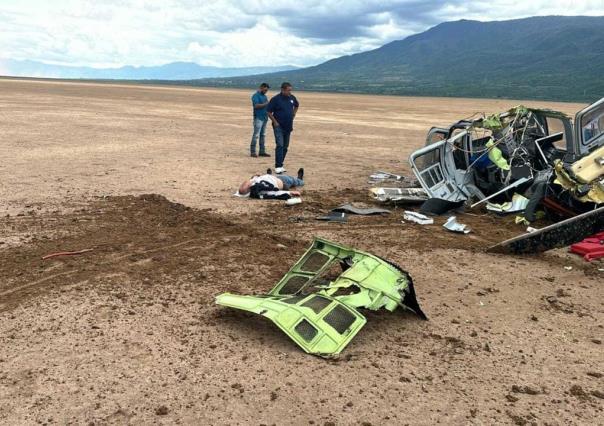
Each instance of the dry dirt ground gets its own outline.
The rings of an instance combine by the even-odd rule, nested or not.
[[[233,199],[231,194],[238,181],[271,165],[270,161],[247,157],[250,126],[249,92],[183,88],[5,80],[0,83],[0,424],[413,424],[602,424],[604,380],[602,263],[588,264],[561,249],[531,258],[485,254],[486,246],[523,231],[506,219],[475,212],[458,216],[475,230],[467,236],[446,233],[441,227],[444,217],[427,227],[401,223],[400,208],[385,217],[352,217],[348,224],[321,223],[313,219],[341,202],[369,203],[367,174],[380,169],[409,174],[406,156],[421,143],[428,128],[479,112],[499,111],[518,101],[411,98],[298,93],[301,107],[287,164],[290,171],[304,165],[308,174],[303,204],[287,208],[281,203]],[[316,235],[377,254],[403,266],[413,276],[420,304],[430,321],[422,321],[409,313],[367,313],[368,323],[337,360],[308,356],[264,318],[215,306],[213,297],[222,292],[265,293],[304,251]],[[93,248],[80,256],[40,259],[46,253]],[[530,102],[574,113],[582,105]]]

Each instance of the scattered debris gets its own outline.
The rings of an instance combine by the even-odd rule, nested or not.
[[[318,220],[332,222],[344,223],[347,222],[347,217],[346,213],[342,212],[331,211],[325,216],[320,216],[316,218]]]
[[[405,211],[403,217],[404,220],[407,220],[422,225],[426,225],[433,224],[434,220],[420,213],[415,212],[411,211]]]
[[[286,205],[290,206],[293,205],[300,204],[302,203],[302,199],[299,197],[294,197],[286,200]]]
[[[428,196],[423,188],[371,188],[370,193],[378,202],[390,202],[394,204],[404,203],[411,204],[422,203],[428,199]]]
[[[347,221],[347,213],[361,215],[379,215],[390,214],[389,210],[377,208],[359,208],[354,206],[350,204],[346,204],[340,206],[333,209],[325,216],[320,216],[315,219],[319,220],[343,223]]]
[[[89,252],[94,250],[91,248],[89,249],[85,249],[77,251],[69,251],[53,253],[46,255],[42,257],[42,260],[44,260],[56,257],[77,255]]]
[[[253,296],[224,293],[216,297],[217,304],[263,315],[271,320],[306,352],[324,357],[334,357],[343,350],[366,323],[366,318],[356,309],[380,310],[394,311],[397,307],[408,309],[423,319],[427,319],[418,304],[411,277],[403,270],[394,264],[373,255],[317,238],[306,252],[268,294]]]
[[[448,220],[442,226],[450,231],[460,233],[467,234],[471,232],[470,228],[467,227],[467,225],[463,224],[457,222],[456,216],[452,216],[448,218]]]
[[[506,202],[501,204],[487,203],[486,209],[497,213],[506,214],[519,212],[523,212],[526,208],[530,200],[522,195],[515,193],[512,197],[512,202]]]
[[[565,266],[564,269],[568,271],[570,271],[574,268],[571,266]]]
[[[576,254],[582,255],[586,261],[590,261],[604,257],[604,232],[600,232],[590,237],[586,238],[582,241],[571,245],[569,251]]]
[[[405,180],[406,179],[403,175],[398,175],[387,172],[381,171],[377,171],[379,172],[374,173],[369,176],[369,181],[370,183],[374,183],[388,181],[392,181],[401,182]]]
[[[354,206],[350,204],[345,204],[330,210],[333,212],[343,212],[352,214],[363,215],[381,215],[390,214],[389,210],[378,208],[359,208]]]
[[[491,199],[492,199],[505,192],[515,188],[528,182],[529,182],[529,178],[523,177],[522,178],[492,194],[471,205],[471,208],[473,208]]]

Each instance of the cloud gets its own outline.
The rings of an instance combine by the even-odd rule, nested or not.
[[[569,1],[555,0],[534,0],[528,3],[509,0],[473,1],[451,0],[308,0],[304,2],[289,0],[165,0],[161,2],[149,0],[110,0],[101,2],[90,0],[21,0],[20,2],[0,2],[0,56],[16,59],[27,59],[63,64],[101,66],[138,65],[154,65],[175,61],[192,61],[204,65],[224,66],[293,65],[311,65],[336,57],[378,47],[386,43],[426,29],[440,22],[461,19],[489,20],[518,18],[536,15],[604,15],[604,0]]]
[[[399,30],[399,34],[409,33],[409,28],[417,27],[423,29],[429,24],[438,23],[431,14],[442,7],[443,2],[434,0],[348,1],[336,1],[328,2],[312,0],[305,3],[306,13],[301,7],[281,7],[272,12],[283,26],[299,36],[311,38],[323,43],[335,41],[341,41],[351,37],[369,37],[380,40],[384,38],[375,30],[388,24],[396,26]]]

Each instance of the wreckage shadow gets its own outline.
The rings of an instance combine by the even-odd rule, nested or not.
[[[375,311],[361,310],[361,313],[367,318],[367,323],[364,328],[364,331],[393,327],[393,329],[406,328],[418,328],[423,327],[429,324],[429,321],[421,318],[413,312],[399,308],[392,312],[382,311]]]
[[[297,349],[297,346],[270,320],[264,316],[244,311],[233,309],[226,307],[220,307],[214,316],[218,320],[215,325],[221,330],[224,335],[227,335],[241,343],[246,344],[252,344],[258,342],[264,345],[283,352],[293,349]]]
[[[247,345],[251,345],[259,343],[264,346],[282,352],[290,352],[305,353],[296,344],[269,319],[257,314],[225,307],[220,309],[215,313],[216,327],[219,327],[223,334],[240,343]],[[386,333],[396,335],[402,331],[411,333],[430,325],[428,321],[422,319],[411,311],[398,308],[394,312],[361,310],[358,311],[367,318],[367,323],[342,353],[355,347],[357,349],[368,344],[372,345]]]

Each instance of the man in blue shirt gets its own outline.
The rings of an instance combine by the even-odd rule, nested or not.
[[[266,94],[269,88],[268,83],[262,83],[257,91],[252,95],[253,115],[253,133],[250,146],[250,153],[251,157],[258,157],[256,153],[256,144],[259,138],[259,157],[271,157],[266,153],[265,146],[265,139],[267,120],[268,122],[267,110],[268,100]]]
[[[276,142],[275,171],[278,175],[286,171],[284,167],[284,161],[287,154],[290,140],[290,135],[293,130],[293,122],[299,106],[296,97],[291,94],[292,90],[292,84],[285,82],[281,86],[281,92],[272,98],[269,103],[267,108],[268,116],[271,119]]]

